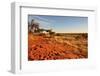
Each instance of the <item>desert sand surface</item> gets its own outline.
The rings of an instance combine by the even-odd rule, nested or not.
[[[65,59],[81,59],[88,58],[88,34],[86,33],[68,33],[57,35],[49,36],[46,34],[38,34],[28,33],[28,59],[29,61],[38,60],[50,60]]]

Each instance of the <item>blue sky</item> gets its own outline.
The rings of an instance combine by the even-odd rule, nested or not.
[[[87,17],[83,17],[69,16],[52,16],[38,15],[29,15],[28,18],[29,23],[32,19],[34,19],[36,23],[37,21],[40,25],[40,28],[51,29],[56,32],[59,33],[87,33],[88,31],[88,18]]]

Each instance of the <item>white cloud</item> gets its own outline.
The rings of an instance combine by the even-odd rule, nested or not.
[[[31,16],[31,19],[34,19],[36,23],[39,23],[40,27],[40,28],[51,29],[53,25],[52,24],[53,21],[39,16]]]
[[[33,16],[33,17],[43,21],[47,22],[51,23],[49,22],[55,22],[53,20],[49,20],[49,19],[38,16]]]
[[[52,28],[52,24],[48,22],[36,19],[35,18],[35,22],[39,23],[40,27],[40,28],[51,29]]]

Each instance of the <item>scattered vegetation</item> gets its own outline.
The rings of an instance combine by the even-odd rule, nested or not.
[[[87,40],[88,38],[88,34],[86,33],[57,33],[52,31],[52,29],[47,29],[41,28],[39,27],[39,23],[34,23],[34,20],[32,20],[31,23],[28,23],[28,59],[29,61],[36,60],[49,60],[64,59],[77,59],[88,58],[88,47],[87,49],[88,44]]]

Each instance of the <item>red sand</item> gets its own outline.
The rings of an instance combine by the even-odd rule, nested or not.
[[[33,36],[33,34],[29,34],[28,37],[28,60],[31,60],[29,61],[34,60],[49,60],[64,59],[76,59],[83,58],[87,58],[86,54],[85,56],[84,53],[83,51],[82,53],[82,50],[78,48],[71,46],[66,43],[62,43],[58,42],[53,38],[48,38],[41,36]]]

